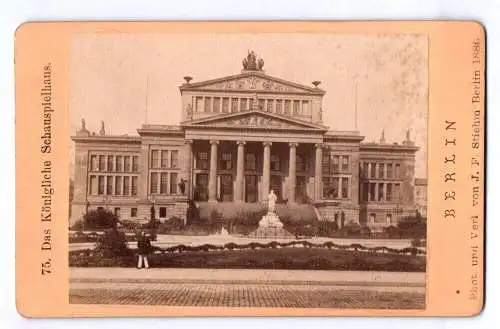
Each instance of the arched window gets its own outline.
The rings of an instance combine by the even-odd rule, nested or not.
[[[370,216],[370,221],[371,223],[375,223],[376,219],[376,215],[375,213],[371,213]]]

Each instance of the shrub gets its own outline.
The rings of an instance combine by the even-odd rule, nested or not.
[[[346,223],[342,229],[342,233],[345,235],[357,235],[361,234],[361,226],[357,223],[351,220]]]
[[[123,228],[131,230],[137,230],[141,228],[141,224],[135,221],[129,220],[121,220],[119,223],[121,224]]]
[[[397,227],[392,225],[385,228],[384,229],[384,233],[385,233],[387,237],[393,238],[401,236],[400,235],[400,229]]]
[[[321,236],[329,237],[335,234],[339,229],[337,222],[333,221],[320,221],[317,226],[318,228],[318,235]]]
[[[408,237],[412,237],[425,238],[427,229],[425,219],[420,217],[410,216],[406,216],[398,223],[398,227],[400,231],[402,236]]]
[[[118,221],[118,217],[110,211],[102,209],[95,210],[91,210],[87,212],[84,216],[84,223],[85,229],[103,229],[116,228]]]
[[[112,229],[107,229],[104,233],[104,235],[98,238],[97,243],[96,250],[100,253],[102,257],[107,258],[112,258],[118,256],[126,256],[132,254],[127,244],[127,239],[126,234],[122,232],[115,228],[110,228]]]
[[[77,220],[70,228],[70,230],[76,231],[80,231],[84,230],[85,225],[83,220]]]

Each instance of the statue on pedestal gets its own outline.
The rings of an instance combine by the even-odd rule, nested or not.
[[[273,213],[275,212],[275,208],[277,197],[273,190],[270,190],[270,192],[268,196],[268,213]]]
[[[277,197],[273,190],[271,190],[268,196],[268,213],[265,215],[263,217],[259,223],[259,227],[268,228],[282,228],[283,226],[278,216],[275,212],[275,208]]]

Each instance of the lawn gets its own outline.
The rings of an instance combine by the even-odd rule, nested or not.
[[[155,254],[150,255],[149,262],[152,267],[163,268],[214,268],[239,269],[246,268],[263,269],[332,270],[418,272],[425,272],[426,266],[426,257],[401,254],[389,254],[359,251],[318,248],[298,248],[289,247],[285,248],[272,249],[203,251]],[[70,252],[70,266],[81,267],[134,267],[136,263],[136,256],[122,256],[111,259],[103,259],[95,253],[88,255],[77,252]]]

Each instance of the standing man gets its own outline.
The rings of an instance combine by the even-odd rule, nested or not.
[[[137,243],[138,251],[138,261],[137,268],[140,269],[142,268],[142,264],[144,261],[144,266],[145,268],[149,268],[148,258],[147,257],[151,250],[151,242],[144,231],[142,231]]]

